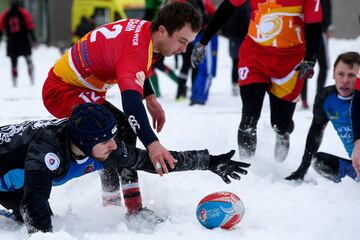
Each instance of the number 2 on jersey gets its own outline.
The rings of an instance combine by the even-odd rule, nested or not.
[[[93,31],[90,36],[90,41],[91,43],[96,41],[96,37],[98,32],[99,32],[107,39],[112,39],[117,37],[121,32],[123,27],[120,24],[116,24],[112,26],[112,30],[110,30],[105,27],[101,27]]]

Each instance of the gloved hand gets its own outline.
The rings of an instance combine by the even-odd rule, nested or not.
[[[191,56],[191,63],[194,68],[196,68],[199,64],[203,62],[205,54],[205,50],[206,46],[203,45],[198,42],[197,42],[194,47]]]
[[[220,176],[226,184],[232,183],[228,177],[229,176],[234,179],[236,180],[240,180],[240,176],[237,174],[241,174],[246,175],[247,171],[242,168],[247,168],[251,165],[249,163],[239,162],[237,162],[230,159],[234,155],[235,151],[236,150],[231,150],[231,151],[225,154],[218,155],[212,156],[214,155],[210,155],[210,159],[209,170]]]
[[[306,173],[307,173],[308,167],[303,166],[305,165],[300,165],[298,169],[292,173],[287,177],[284,179],[289,180],[298,180],[302,181],[303,180]]]
[[[315,62],[311,61],[307,61],[305,60],[296,66],[295,70],[299,71],[298,79],[302,79],[304,80],[312,77],[314,73],[314,70]]]
[[[294,172],[293,173],[284,179],[289,180],[298,180],[302,181],[304,179],[304,175],[306,175],[301,171],[298,170]]]

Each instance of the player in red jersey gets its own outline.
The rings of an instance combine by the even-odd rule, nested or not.
[[[352,102],[351,114],[352,122],[353,133],[354,147],[352,155],[352,163],[355,170],[358,176],[360,177],[360,73],[359,73],[356,81],[354,94]]]
[[[18,73],[17,67],[18,63],[18,57],[24,56],[27,64],[31,85],[35,84],[34,83],[34,66],[31,57],[32,51],[32,47],[36,47],[36,38],[34,33],[35,27],[31,14],[27,10],[22,7],[22,2],[19,0],[11,0],[11,6],[0,14],[0,43],[1,41],[3,31],[7,37],[7,55],[11,61],[11,71],[13,86],[16,87],[17,85]]]
[[[169,56],[185,51],[189,43],[193,41],[201,26],[201,17],[194,7],[185,3],[174,3],[164,7],[153,22],[135,19],[126,19],[101,26],[87,34],[75,44],[58,60],[50,71],[43,87],[43,103],[50,113],[59,118],[70,116],[73,107],[84,102],[91,102],[104,105],[113,112],[117,119],[119,127],[120,138],[129,144],[136,145],[136,135],[149,152],[149,156],[159,175],[168,173],[166,162],[172,169],[176,161],[160,143],[150,125],[142,100],[145,99],[147,108],[152,118],[153,128],[160,132],[165,122],[165,115],[163,109],[156,99],[148,78],[151,71],[151,65],[158,57]],[[122,175],[122,186],[125,203],[128,209],[128,216],[136,216],[143,213],[144,218],[152,214],[150,210],[142,207],[137,172],[126,169],[117,169],[118,174],[114,169],[106,169],[101,175],[103,190],[103,203],[117,205],[121,204],[118,173]],[[116,84],[120,88],[123,113],[104,99],[108,89]]]
[[[248,33],[239,50],[239,63],[238,67],[240,91],[243,105],[241,122],[238,131],[238,142],[240,157],[252,157],[255,153],[257,139],[256,135],[257,123],[259,119],[265,94],[267,91],[270,99],[271,117],[271,124],[276,133],[276,143],[274,153],[276,160],[282,161],[286,158],[289,147],[289,136],[295,126],[292,119],[297,101],[303,85],[304,79],[312,76],[315,62],[315,55],[321,36],[321,29],[322,13],[320,0],[250,0],[251,16]],[[206,44],[231,15],[235,8],[244,4],[247,0],[226,0],[221,3],[208,27],[204,32],[199,44],[195,47],[192,56],[193,65],[197,65],[201,61]]]

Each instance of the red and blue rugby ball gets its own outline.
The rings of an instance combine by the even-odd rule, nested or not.
[[[231,229],[240,222],[243,217],[245,210],[244,205],[241,199],[236,195],[230,192],[215,192],[204,197],[199,203],[197,207],[196,214],[197,218],[201,225],[208,229],[213,229],[219,227],[223,229]]]

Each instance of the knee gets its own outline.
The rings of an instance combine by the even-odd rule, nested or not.
[[[249,129],[256,129],[258,121],[260,116],[255,115],[255,116],[243,112],[239,128],[240,129],[244,130]]]
[[[314,155],[313,161],[314,159],[313,165],[313,169],[320,175],[326,178],[335,182],[339,182],[338,173],[338,161],[337,159],[329,158],[329,155],[325,153],[319,152]]]
[[[324,160],[324,156],[322,155],[325,155],[321,152],[318,152],[314,154],[313,159],[313,165],[312,165],[314,170],[319,173],[320,170],[323,169],[324,164],[325,164]]]
[[[126,182],[137,182],[138,180],[138,175],[136,171],[131,169],[124,168],[121,172],[121,178],[123,183]]]

